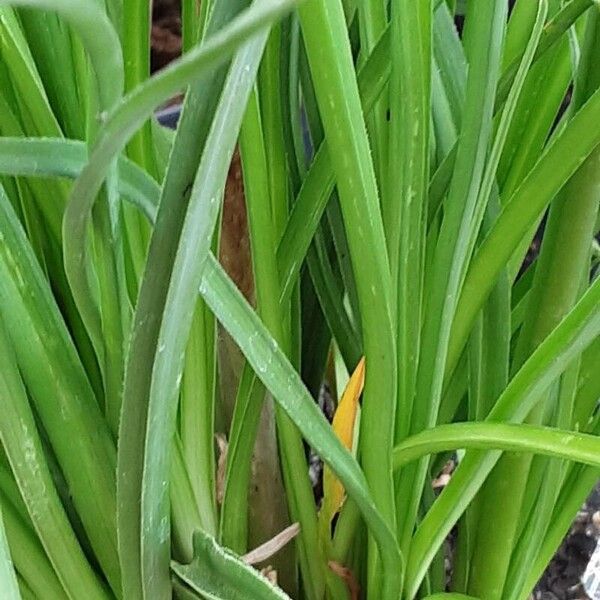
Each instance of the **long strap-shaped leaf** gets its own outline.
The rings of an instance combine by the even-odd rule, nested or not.
[[[542,343],[514,377],[489,414],[488,421],[522,421],[534,406],[540,395],[600,333],[600,279],[598,279],[561,323]],[[426,515],[415,533],[407,568],[407,589],[409,598],[414,596],[432,559],[450,530],[468,505],[499,458],[500,452],[492,451],[483,455],[479,453],[467,454],[442,493]]]
[[[65,212],[63,225],[65,268],[81,311],[90,327],[92,336],[99,336],[100,328],[99,316],[95,306],[86,273],[86,234],[91,215],[91,209],[98,193],[110,170],[113,160],[135,133],[158,106],[208,69],[226,62],[239,43],[257,31],[267,26],[293,5],[292,0],[275,0],[267,5],[262,3],[246,12],[228,26],[161,72],[138,87],[116,104],[109,114],[103,114],[104,124],[98,132],[97,140],[88,165],[74,185],[70,201]]]
[[[279,273],[282,285],[279,303],[283,306],[288,300],[301,268],[302,262],[334,185],[326,146],[322,146],[314,161],[296,201],[278,249],[278,259]],[[58,138],[7,138],[0,138],[0,173],[15,176],[50,177],[64,177],[75,179],[82,173],[88,158],[87,147],[83,142]],[[150,223],[154,224],[161,191],[158,183],[144,171],[127,158],[120,157],[118,189],[121,194],[141,211]]]
[[[488,450],[497,449],[505,451],[530,452],[600,467],[600,437],[588,434],[548,427],[525,424],[507,423],[470,422],[442,425],[419,433],[406,439],[394,449],[394,467],[398,468],[402,465],[426,455],[459,449],[475,449]]]
[[[302,188],[292,210],[284,238],[286,242],[282,247],[303,248],[302,252],[298,252],[298,256],[304,256],[312,235],[307,236],[306,232],[314,232],[329,198],[335,182],[328,148],[325,142],[316,154],[312,164],[304,180]],[[358,71],[357,77],[364,113],[368,114],[388,81],[390,74],[390,27],[388,26],[365,63]],[[567,5],[546,24],[541,35],[539,46],[534,60],[539,58],[553,45],[580,14],[591,5],[591,0],[576,0]],[[498,107],[501,103],[498,98],[505,99],[518,72],[522,57],[517,57],[514,64],[507,69],[500,82],[496,102]],[[287,294],[296,277],[290,275],[299,269],[299,265],[280,280],[284,294]]]
[[[396,400],[396,346],[392,323],[392,284],[376,180],[360,100],[342,5],[339,0],[308,0],[298,11],[313,82],[337,184],[341,209],[346,230],[360,307],[364,353],[369,366],[366,376],[361,424],[361,459],[376,505],[390,525],[396,520],[391,473],[391,453]],[[385,565],[382,579],[376,576],[377,554],[370,552],[369,585],[375,594],[378,587],[382,589],[382,598],[398,597],[400,578],[396,567]]]
[[[0,321],[0,399],[3,408],[0,420],[0,439],[34,526],[64,588],[71,598],[86,597],[102,600],[109,598],[90,566],[74,535],[53,483],[24,386],[19,373],[14,352],[7,337],[1,318]]]
[[[79,35],[88,53],[96,80],[100,110],[106,110],[115,104],[122,94],[123,86],[123,63],[119,38],[101,5],[80,0],[0,0],[0,5],[21,6],[55,12],[67,22]],[[114,382],[113,375],[118,373],[119,368],[106,367],[104,353],[108,350],[107,362],[115,358],[113,350],[120,350],[118,344],[107,349],[103,341],[100,315],[89,289],[86,273],[83,269],[79,272],[72,272],[66,260],[65,267],[74,298],[80,311],[84,323],[89,332],[92,343],[107,377],[106,383]],[[119,328],[111,321],[108,326],[115,332]],[[109,292],[113,292],[112,281],[108,288]],[[108,286],[101,286],[101,291],[106,291]],[[106,223],[106,219],[100,218],[100,223]],[[115,310],[110,302],[109,311]],[[106,263],[108,270],[114,265]],[[120,333],[116,333],[116,339],[120,338]],[[119,361],[120,351],[115,360]],[[114,391],[114,385],[108,391]],[[109,239],[102,242],[109,243]]]
[[[88,160],[88,149],[84,142],[59,138],[36,138],[0,137],[0,173],[15,176],[50,177],[64,177],[75,179],[80,175]],[[152,222],[155,218],[160,190],[159,184],[143,170],[130,160],[122,156],[118,160],[118,191],[141,210],[147,219]]]
[[[125,325],[127,306],[124,269],[121,258],[119,238],[115,237],[119,213],[113,188],[116,177],[115,163],[111,161],[108,166],[107,175],[108,184],[102,195],[102,200],[95,222],[99,233],[96,237],[96,253],[102,258],[95,264],[100,304],[100,311],[88,284],[88,273],[84,270],[77,271],[70,268],[67,253],[65,253],[65,269],[74,299],[100,363],[106,394],[106,409],[112,426],[115,431],[118,415],[122,378]],[[103,9],[103,5],[82,0],[6,0],[4,3],[56,12],[61,17],[78,33],[88,54],[95,79],[94,89],[97,93],[98,110],[104,113],[116,104],[123,92],[123,61],[119,37]],[[70,231],[69,221],[65,212],[63,231]],[[90,133],[94,133],[97,122],[95,118],[91,122]],[[85,245],[85,237],[80,241]]]
[[[513,446],[498,446],[507,449],[525,449],[525,445],[529,442],[529,438],[517,438],[520,434],[519,432],[513,432],[513,426],[509,425],[501,425],[493,424],[493,427],[499,427],[493,430],[497,433],[502,430],[502,433],[497,435],[508,440],[505,444],[516,444]],[[472,440],[466,441],[462,440],[464,433],[462,426],[451,425],[452,430],[449,432],[445,429],[440,428],[440,435],[447,435],[453,439],[456,439],[456,435],[460,435],[463,445],[459,447],[466,447],[468,443],[470,447],[479,447],[475,444],[480,443]],[[146,184],[147,189],[154,190],[145,197],[145,203],[151,207],[156,205],[158,188],[154,185],[151,185],[151,179]],[[81,169],[83,165],[83,151],[78,157],[78,159],[74,159],[73,165],[68,167],[66,171],[62,174],[67,175],[76,175]],[[64,140],[56,141],[56,145],[52,144],[48,149],[51,150],[54,148],[53,156],[61,155],[62,153],[61,147],[64,146],[66,152],[71,145],[71,142],[65,142]],[[414,443],[417,444],[419,440],[425,439],[428,440],[430,431],[423,434],[420,434],[411,438],[406,442],[406,446],[410,446]],[[405,448],[405,444],[402,444],[402,446],[397,448],[395,452],[395,460],[396,465],[399,461],[404,462],[404,459],[397,458],[401,448]],[[140,189],[130,195],[132,199],[138,198],[144,196]],[[511,441],[512,438],[507,437],[505,428],[510,428],[510,431],[515,439]],[[573,455],[563,456],[560,453],[555,455],[564,457],[573,459]],[[52,174],[52,171],[46,171],[42,169],[41,173],[48,174],[46,175]],[[35,156],[35,144],[32,144],[32,152]],[[556,433],[552,433],[558,437],[562,436],[563,434]],[[150,218],[154,210],[151,210],[148,215]],[[434,451],[438,451],[442,449],[441,447],[433,450]],[[592,440],[596,441],[596,438],[589,436]],[[556,446],[553,450],[549,450],[549,452],[556,451]],[[533,451],[533,445],[528,448]],[[453,428],[460,427],[460,430]],[[590,441],[586,437],[586,442]],[[491,447],[489,444],[485,447]],[[590,462],[591,465],[596,463]],[[547,433],[545,429],[543,433]],[[564,434],[566,437],[568,432]],[[51,144],[48,139],[48,144]],[[286,256],[289,253],[285,252]],[[538,438],[535,439],[539,442]],[[458,442],[456,447],[459,446]],[[513,435],[516,433],[517,436]]]
[[[172,568],[177,578],[204,597],[213,600],[237,600],[241,598],[251,598],[255,600],[289,600],[288,596],[279,588],[270,583],[267,579],[232,553],[217,544],[214,538],[199,530],[194,536],[194,560],[188,565],[173,563]]]
[[[390,25],[383,33],[367,60],[358,71],[358,83],[365,113],[369,113],[390,76]],[[592,0],[576,0],[569,3],[560,11],[544,27],[534,61],[540,58],[564,33],[582,13],[591,6]],[[307,189],[315,186],[315,195],[321,194],[328,199],[334,183],[328,151],[325,143],[317,153],[303,184]],[[506,70],[501,79],[495,105],[499,107],[506,98],[517,75],[521,62],[521,57],[517,56],[514,62]],[[292,220],[298,211],[298,221],[302,223],[307,219],[319,221],[326,200],[322,200],[323,204],[317,202],[315,206],[322,207],[306,214],[294,205],[291,215]],[[437,9],[440,2],[436,2],[433,9]],[[453,160],[456,155],[452,152]]]
[[[414,2],[410,0],[396,0],[391,3],[393,49],[390,88],[390,112],[391,110],[388,197],[384,208],[391,206],[392,218],[385,222],[392,274],[397,287],[397,319],[396,326],[398,350],[398,403],[396,421],[395,440],[403,439],[409,432],[416,381],[422,323],[423,267],[425,252],[427,198],[429,174],[431,95],[432,31],[432,10],[430,2]],[[404,507],[396,506],[398,517],[404,512]]]
[[[453,325],[448,355],[448,371],[452,370],[458,360],[474,319],[494,284],[497,276],[521,240],[550,202],[600,142],[600,129],[597,125],[600,119],[600,90],[595,92],[558,137],[551,143],[534,168],[509,200],[492,229],[475,255],[465,280]]]
[[[417,376],[416,395],[421,401],[415,402],[410,431],[415,432],[433,425],[436,421],[443,387],[443,378],[452,324],[469,249],[469,243],[477,201],[492,133],[492,120],[496,86],[499,71],[507,5],[501,0],[469,4],[471,28],[470,46],[473,50],[470,61],[466,90],[466,99],[454,170],[427,285],[428,292],[425,304],[427,317],[423,324],[422,347]],[[399,487],[402,497],[407,499],[404,521],[398,525],[402,550],[409,548],[426,474],[426,462],[422,461],[403,470]]]
[[[20,17],[12,7],[0,5],[0,32],[3,42],[3,62],[10,74],[10,79],[15,88],[15,94],[19,99],[18,107],[13,107],[16,113],[23,117],[29,131],[49,135],[61,135],[61,128],[50,106],[45,89],[32,54],[32,49],[29,45],[22,28]],[[2,89],[3,95],[7,99],[7,90]]]
[[[159,212],[156,232],[152,240],[151,253],[170,237],[175,241],[165,258],[170,273],[160,309],[153,305],[141,308],[141,296],[126,383],[127,414],[123,412],[122,440],[128,432],[136,437],[119,448],[120,454],[119,481],[121,488],[119,508],[123,518],[119,522],[130,531],[126,537],[134,561],[139,543],[143,593],[147,597],[165,597],[171,592],[168,575],[169,547],[169,507],[167,491],[169,475],[168,447],[175,430],[176,407],[185,351],[205,259],[210,249],[215,225],[220,208],[220,199],[248,96],[253,85],[271,21],[293,5],[289,2],[270,3],[262,0],[227,27],[235,35],[227,44],[243,41],[238,24],[243,23],[247,31],[261,31],[238,51],[231,67],[203,149],[200,164],[192,188],[187,208],[183,207],[180,222],[175,222],[169,231],[162,224],[169,219],[166,212]],[[141,346],[144,317],[153,320],[149,323],[157,336],[146,349]],[[147,356],[151,362],[151,369],[145,369],[138,377],[132,367],[134,358],[139,361],[139,356]],[[141,291],[150,294],[156,285],[153,271],[148,266]],[[132,422],[132,416],[139,412],[143,419],[141,425]],[[210,38],[200,48],[211,51]],[[147,419],[144,410],[136,406],[147,403]],[[178,65],[186,66],[185,56]],[[262,16],[262,29],[256,21]],[[163,259],[156,255],[157,264]],[[126,521],[133,517],[133,525]]]
[[[224,184],[242,118],[267,36],[266,32],[240,50],[235,58],[222,95],[222,102],[217,111],[194,184],[173,267],[173,273],[166,299],[149,391],[147,430],[144,453],[144,469],[142,489],[142,570],[147,598],[155,597],[157,584],[162,594],[163,582],[168,584],[168,562],[170,551],[168,541],[156,529],[168,519],[169,509],[166,486],[169,476],[169,461],[162,457],[174,433],[178,393],[183,365],[183,359],[196,300],[194,292],[199,285],[205,260],[211,246],[214,229],[220,208],[219,193]]]
[[[263,383],[298,427],[307,441],[331,468],[342,483],[348,494],[358,505],[370,530],[377,541],[384,567],[392,579],[399,576],[402,562],[393,534],[374,504],[363,475],[357,463],[335,435],[303,384],[299,376],[267,331],[260,320],[225,273],[214,257],[210,255],[203,274],[200,292],[219,320],[232,336]]]
[[[13,563],[17,573],[17,579],[23,600],[34,598],[48,598],[48,600],[70,600],[59,580],[54,569],[49,561],[39,540],[34,531],[20,507],[16,507],[12,499],[3,489],[0,493],[0,502],[2,506],[4,525]],[[30,596],[26,596],[26,592],[30,592]]]
[[[276,248],[279,237],[279,227],[284,227],[287,219],[287,205],[284,221],[280,204],[286,197],[286,185],[281,186],[280,175],[281,155],[278,151],[276,131],[281,132],[281,128],[270,121],[270,117],[277,117],[271,103],[273,94],[269,92],[272,63],[272,44],[279,31],[274,29],[267,44],[257,85],[262,92],[255,91],[250,97],[240,132],[239,147],[243,173],[244,191],[247,211],[257,312],[274,339],[289,353],[289,330],[284,324],[285,309],[279,305],[279,280]],[[268,514],[268,527],[283,528],[289,519],[299,523],[300,531],[295,544],[307,600],[321,597],[323,593],[325,565],[318,551],[317,519],[311,483],[305,468],[306,458],[301,437],[295,426],[277,406],[275,420],[279,450],[274,462],[263,455],[254,464],[262,464],[254,475],[256,482],[280,467],[285,487],[286,510],[277,510],[277,483],[274,487],[265,481],[264,489],[269,497],[266,503],[254,503],[250,512]],[[243,486],[244,499],[239,518],[247,520],[247,505],[248,479],[251,469],[251,454],[262,410],[262,402],[253,402],[254,411],[245,412],[246,417],[241,430],[248,434],[248,453],[240,464],[245,466],[244,474],[238,480]],[[288,551],[280,555],[276,569],[285,570],[296,560]],[[269,144],[275,142],[275,151],[269,151]],[[263,535],[276,532],[265,528]]]
[[[317,408],[294,370],[282,354],[279,358],[283,365],[280,369],[273,361],[269,373],[263,366],[263,358],[279,352],[257,316],[241,297],[226,275],[211,256],[204,274],[202,288],[205,299],[239,344],[243,342],[242,334],[236,328],[236,323],[243,324],[243,319],[251,319],[244,330],[249,335],[242,348],[251,364],[266,385],[296,423],[309,443],[322,455],[342,482],[346,490],[361,508],[368,523],[382,548],[382,554],[390,569],[397,568],[401,561],[391,531],[384,525],[371,500],[361,472],[351,455],[345,451]],[[281,244],[279,254],[280,271],[287,272],[300,260],[299,251],[285,250]],[[148,180],[143,183],[143,188],[148,190],[143,205],[157,206],[159,190]],[[59,139],[52,144],[53,153],[58,156],[65,142]],[[84,164],[74,159],[73,166],[74,174],[80,171]],[[134,200],[145,194],[140,188],[128,198]],[[255,329],[261,334],[260,340],[254,336]],[[219,288],[215,287],[215,281],[219,283]],[[149,217],[155,210],[149,210]],[[45,174],[53,174],[45,170]]]
[[[458,593],[438,593],[425,597],[424,600],[479,600],[473,597]]]
[[[288,248],[299,256],[303,256],[322,213],[334,183],[328,151],[325,144],[318,152],[305,180],[299,196],[293,208],[282,246],[282,250]],[[369,111],[389,78],[390,71],[389,56],[390,33],[389,26],[384,33],[363,67],[359,70],[358,81],[365,112]],[[545,28],[540,48],[548,49],[579,14],[590,5],[590,0],[578,0],[567,5]],[[293,274],[299,270],[301,264],[290,260],[294,268],[286,272],[282,280],[282,288],[286,297],[295,278]],[[8,165],[5,172],[17,174],[21,160],[28,160],[15,148],[14,163],[9,153],[6,158]],[[75,150],[65,145],[61,152],[52,152],[54,145],[47,149],[53,156],[55,165],[57,156],[68,162],[74,157]],[[54,168],[45,171],[46,158],[43,153],[39,157],[38,169],[52,175]],[[71,171],[71,167],[65,164],[63,175],[72,176],[78,175],[81,169]],[[509,88],[515,73],[507,73],[503,79],[507,81],[505,87]],[[124,186],[129,178],[127,170],[122,183],[121,192],[128,196],[128,191]],[[38,140],[34,143],[42,145],[51,144],[50,140]],[[24,174],[32,174],[24,162]],[[319,198],[318,202],[313,206],[312,198]],[[140,198],[130,197],[137,204]],[[12,145],[8,139],[0,142]],[[0,161],[3,149],[0,145]],[[80,144],[70,141],[65,144]],[[304,226],[307,223],[311,224],[305,230]],[[15,141],[16,145],[24,140]],[[141,185],[136,176],[135,180]]]
[[[103,106],[112,106],[121,95],[123,87],[123,63],[119,38],[117,34],[100,3],[92,2],[85,0],[0,0],[0,5],[20,6],[40,9],[55,12],[69,23],[80,36],[88,52],[98,84],[98,92]]]
[[[0,509],[0,589],[2,589],[4,596],[7,600],[20,600],[20,595],[16,576],[10,554],[1,512]]]
[[[114,589],[121,588],[117,555],[115,489],[115,471],[116,455],[114,443],[96,400],[76,350],[43,273],[9,200],[0,187],[0,305],[5,326],[12,343],[22,377],[44,427],[68,484],[75,504],[93,548]],[[71,432],[72,436],[64,436],[65,431]]]
[[[216,35],[201,48],[191,52],[177,64],[142,86],[121,103],[100,133],[99,140],[90,162],[75,186],[65,221],[65,246],[66,268],[72,274],[71,283],[80,277],[80,290],[88,287],[85,272],[85,236],[92,206],[99,190],[110,168],[114,157],[122,148],[139,125],[150,116],[155,107],[179,89],[184,87],[189,80],[212,66],[223,63],[242,40],[264,27],[293,4],[289,1],[278,1],[268,6],[262,5],[248,12],[233,23],[230,27]],[[95,9],[87,3],[82,14],[72,3],[64,2],[59,5],[73,11],[71,23],[76,25],[76,18],[84,19],[92,17],[91,48],[101,38],[100,31],[102,17],[93,19]],[[112,479],[104,485],[105,476],[93,476],[93,487],[86,492],[94,502],[99,500],[110,514],[114,516],[110,501],[102,502],[101,498],[115,486]],[[82,510],[82,516],[96,523],[99,530],[105,527],[113,531],[111,518],[96,519],[96,510]],[[114,569],[117,548],[111,550],[106,544],[106,555],[113,558],[110,568],[108,559],[104,561],[106,573],[114,573],[113,581],[118,578],[118,568]],[[82,444],[88,444],[90,439],[102,444],[102,436],[92,433],[79,436]],[[106,464],[103,451],[98,453],[97,467],[91,466],[87,472],[97,471]],[[111,63],[103,53],[95,54],[99,62],[98,70]],[[87,452],[75,453],[71,452],[71,460],[87,456]],[[109,68],[108,79],[119,80]],[[94,492],[95,486],[100,486],[104,491]],[[51,334],[47,339],[60,339]],[[95,549],[102,556],[101,546]],[[107,45],[118,47],[118,42]],[[47,8],[57,8],[47,3]],[[96,314],[92,306],[92,318]],[[76,503],[82,501],[76,496]]]
[[[24,175],[76,177],[84,167],[86,154],[85,147],[81,142],[75,142],[59,139],[52,139],[39,140],[35,139],[21,140],[7,139],[5,145],[0,139],[0,172],[7,172]],[[127,199],[140,208],[151,222],[154,222],[160,191],[157,184],[147,175],[125,159],[121,164],[119,185]],[[292,234],[293,226],[289,224],[278,250],[279,272],[288,280],[293,280],[303,256],[302,244],[296,244],[296,238]],[[288,300],[288,293],[283,289],[279,301],[282,306]],[[49,156],[61,156],[61,161],[50,161]],[[305,233],[306,238],[310,239],[310,233]],[[301,196],[308,199],[307,195]],[[316,447],[315,443],[309,440]]]

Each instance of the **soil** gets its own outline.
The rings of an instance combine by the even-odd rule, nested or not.
[[[546,570],[533,596],[533,600],[584,600],[590,598],[585,592],[581,583],[581,578],[600,538],[600,484],[598,484],[580,510],[573,524],[570,532]]]
[[[544,574],[530,600],[584,600],[589,598],[581,585],[581,578],[600,537],[600,484],[593,491],[577,516],[570,532]],[[152,49],[151,58],[152,72],[159,70],[179,55],[181,48],[180,0],[154,0],[151,42]],[[316,497],[321,494],[321,462],[314,455],[311,459],[311,476],[313,480]],[[542,225],[525,261],[524,267],[530,263],[539,251],[539,245],[543,229]],[[240,182],[239,161],[234,160],[230,177],[229,187],[236,188]],[[234,278],[247,297],[252,296],[252,283],[238,276]],[[246,238],[238,233],[230,243],[234,244]],[[325,413],[327,392],[319,400]],[[239,200],[243,201],[243,191],[231,195]],[[246,230],[245,223],[236,223],[236,227]],[[226,264],[229,271],[237,271],[232,265]],[[245,212],[233,209],[231,212],[236,214]],[[242,271],[250,272],[250,268]]]
[[[180,0],[154,0],[153,7],[153,21],[151,33],[151,67],[153,72],[163,67],[179,55],[181,50],[181,33]]]

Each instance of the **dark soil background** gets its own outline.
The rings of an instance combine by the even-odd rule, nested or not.
[[[151,58],[151,62],[152,70],[155,71],[163,67],[179,55],[181,48],[181,35],[180,0],[154,0],[152,14],[153,20],[151,36],[151,45],[152,49]]]
[[[543,576],[536,591],[532,596],[532,600],[585,600],[589,598],[583,589],[580,581],[600,536],[600,484],[591,494],[578,514],[570,532]],[[159,70],[179,55],[181,48],[180,0],[153,0],[153,20],[151,38],[152,51],[151,56],[152,71]],[[526,263],[531,261],[538,251],[542,231],[540,231],[530,250]],[[314,481],[317,488],[320,482]]]
[[[600,483],[590,495],[578,514],[567,537],[559,549],[543,576],[533,597],[534,600],[585,600],[589,599],[581,583],[581,578],[583,574],[600,537]]]

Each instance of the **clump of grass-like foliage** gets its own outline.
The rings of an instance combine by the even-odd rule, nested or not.
[[[183,57],[149,77],[149,0],[0,0],[0,597],[41,599],[294,598],[391,600],[421,598],[526,600],[600,472],[600,284],[597,272],[600,181],[600,10],[592,0],[502,0],[183,0]],[[240,155],[252,266],[250,305],[218,261],[224,189],[236,147]],[[183,90],[186,101],[176,133],[161,127],[153,115],[158,107]],[[316,402],[325,379],[340,407],[331,426]],[[309,472],[312,451],[325,461],[324,497],[315,496]],[[446,487],[436,496],[431,483],[454,453],[458,463]],[[273,585],[246,553],[264,542],[255,559],[274,568],[280,586]],[[542,221],[545,227],[539,254],[524,265],[525,256]],[[443,542],[457,528],[448,585]]]

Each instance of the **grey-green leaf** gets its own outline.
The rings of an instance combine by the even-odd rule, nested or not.
[[[174,562],[172,566],[175,576],[183,581],[189,587],[210,600],[240,600],[244,598],[251,598],[255,600],[289,600],[288,596],[279,588],[275,586],[265,577],[224,548],[218,545],[214,538],[198,530],[194,536],[194,560],[188,565],[184,565]]]

